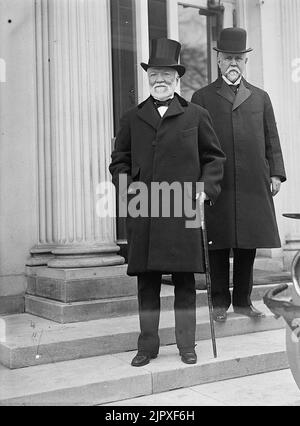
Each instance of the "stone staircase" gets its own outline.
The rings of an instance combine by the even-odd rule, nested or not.
[[[211,352],[211,342],[207,340],[201,341],[197,346],[198,358],[198,364],[189,366],[182,363],[174,346],[165,346],[161,348],[160,356],[145,367],[137,368],[130,367],[130,363],[133,353],[126,352],[52,364],[42,365],[15,370],[10,370],[0,366],[1,385],[0,390],[0,405],[98,405],[152,394],[180,388],[283,369],[288,367],[284,346],[284,329],[275,331],[261,332],[218,339],[219,356],[217,360],[213,359]]]
[[[252,320],[230,312],[226,324],[215,324],[218,350],[218,359],[213,359],[206,291],[197,290],[197,342],[198,364],[190,366],[181,362],[175,343],[173,303],[173,288],[169,285],[162,285],[162,309],[160,325],[161,351],[158,358],[143,368],[131,368],[130,362],[135,353],[139,328],[136,299],[132,280],[124,286],[121,278],[114,280],[114,293],[118,297],[111,297],[109,285],[105,286],[102,281],[103,299],[99,299],[100,281],[87,276],[85,295],[95,295],[95,299],[82,301],[83,287],[75,284],[68,289],[68,280],[57,276],[55,284],[35,278],[31,281],[30,294],[26,296],[27,314],[0,317],[0,405],[92,405],[103,404],[184,387],[288,368],[287,358],[285,352],[285,325],[282,319],[276,320],[260,300],[270,285],[255,285],[253,292],[254,305],[266,312],[266,319]],[[55,294],[56,300],[44,297],[52,286],[51,295]],[[35,315],[29,314],[30,306],[34,306]],[[74,301],[74,293],[82,295]]]

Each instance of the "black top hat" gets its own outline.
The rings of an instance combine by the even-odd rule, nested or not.
[[[178,64],[178,61],[181,49],[181,44],[176,41],[165,38],[155,39],[151,40],[151,51],[150,58],[148,64],[142,62],[141,65],[146,72],[151,66],[156,68],[160,67],[167,67],[174,68],[178,73],[181,78],[185,73],[185,67]]]
[[[253,50],[252,48],[246,48],[247,38],[247,33],[244,29],[240,28],[227,28],[221,31],[220,38],[218,43],[218,47],[213,49],[219,52],[228,53],[247,53]]]

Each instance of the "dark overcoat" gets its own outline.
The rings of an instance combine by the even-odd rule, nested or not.
[[[174,182],[190,182],[194,184],[200,181],[204,182],[206,192],[212,202],[216,201],[220,191],[220,184],[223,174],[223,165],[225,158],[213,128],[208,112],[204,109],[194,104],[189,103],[176,94],[165,115],[162,119],[154,106],[151,98],[125,114],[121,120],[120,127],[115,143],[110,170],[114,184],[118,186],[119,174],[127,174],[129,182],[138,181],[145,183],[149,189],[152,182],[166,182],[170,184]],[[128,258],[128,275],[136,275],[147,271],[176,272],[203,272],[203,256],[200,229],[187,229],[186,224],[186,216],[180,217],[147,217],[127,218]]]
[[[207,221],[208,237],[211,241],[210,249],[235,248],[248,249],[255,248],[275,248],[281,246],[277,225],[272,195],[270,188],[270,181],[272,176],[278,176],[283,183],[286,178],[281,148],[272,105],[268,94],[264,91],[251,85],[243,79],[238,92],[236,96],[223,79],[219,77],[217,81],[195,93],[191,101],[209,110],[215,130],[227,159],[225,163],[221,194],[214,206],[207,213]]]

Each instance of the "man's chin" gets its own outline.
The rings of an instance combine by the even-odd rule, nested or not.
[[[228,73],[226,76],[227,79],[234,84],[240,77],[241,75],[238,73]]]
[[[170,96],[170,92],[168,91],[163,90],[161,91],[155,90],[153,94],[155,98],[163,101],[164,100],[169,98]]]
[[[153,91],[158,95],[166,95],[168,94],[168,90],[166,88],[162,87],[161,88],[157,88]]]

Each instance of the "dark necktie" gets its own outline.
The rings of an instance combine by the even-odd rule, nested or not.
[[[234,93],[236,95],[238,91],[239,87],[239,85],[229,85],[229,86]]]
[[[165,101],[161,101],[153,98],[153,102],[157,109],[158,108],[164,106],[164,107],[168,107],[170,104],[172,100],[173,99],[169,99]]]

